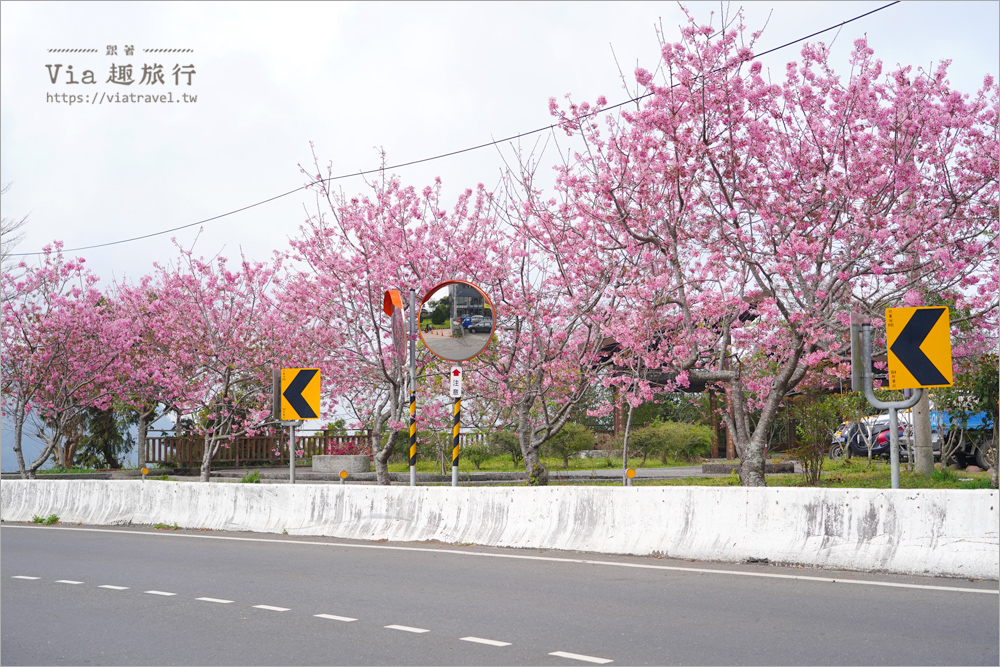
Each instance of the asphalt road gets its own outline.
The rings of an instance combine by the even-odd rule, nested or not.
[[[473,665],[702,664],[903,664],[996,665],[1000,656],[1000,616],[996,582],[864,574],[759,565],[731,565],[561,552],[418,544],[393,544],[241,533],[4,524],[0,537],[0,661],[4,664],[188,664]]]
[[[443,358],[455,361],[470,359],[484,349],[491,339],[491,333],[466,333],[461,337],[444,336],[437,333],[421,334],[424,342],[431,350]]]

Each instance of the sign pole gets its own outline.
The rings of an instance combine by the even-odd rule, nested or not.
[[[415,289],[410,287],[409,295],[409,363],[410,399],[409,465],[410,473],[410,487],[416,487],[416,465],[417,451],[416,428],[416,338],[417,334],[415,294]]]
[[[861,327],[862,349],[862,360],[861,372],[863,388],[868,402],[877,409],[887,409],[889,414],[891,481],[891,488],[896,489],[900,488],[899,451],[897,410],[911,408],[919,401],[923,392],[921,388],[914,389],[913,394],[909,399],[903,401],[887,402],[878,400],[874,394],[872,382],[871,359],[871,331],[870,324],[864,323]]]
[[[289,430],[290,436],[289,443],[290,475],[289,479],[291,484],[295,484],[295,424],[291,423],[289,426]]]

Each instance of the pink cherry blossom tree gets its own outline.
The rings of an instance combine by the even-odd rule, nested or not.
[[[616,249],[619,264],[630,267],[621,287],[633,301],[662,304],[654,313],[656,337],[630,341],[627,314],[610,324],[607,331],[647,364],[681,386],[693,380],[721,384],[730,397],[725,420],[742,460],[741,483],[763,486],[766,433],[783,399],[811,372],[846,373],[848,317],[852,310],[866,313],[878,324],[885,307],[945,302],[965,314],[979,343],[995,339],[997,303],[997,86],[988,77],[979,93],[966,97],[948,86],[947,62],[929,72],[903,68],[887,73],[862,39],[856,43],[847,80],[834,74],[824,45],[807,45],[777,84],[753,57],[754,36],[745,39],[742,25],[698,26],[691,20],[677,44],[664,44],[657,76],[638,68],[635,79],[651,95],[634,110],[609,119],[604,130],[592,114],[607,103],[551,106],[566,132],[579,138],[585,147],[562,172],[558,187],[599,230],[597,247]]]
[[[351,412],[357,427],[367,429],[379,484],[389,484],[388,461],[409,418],[409,390],[404,365],[396,361],[389,318],[382,311],[384,292],[393,288],[406,297],[410,288],[416,289],[417,304],[431,287],[450,278],[494,282],[502,252],[493,218],[494,201],[482,185],[459,196],[451,211],[443,207],[440,181],[418,193],[413,187],[403,185],[398,177],[383,174],[368,185],[367,192],[352,197],[334,189],[323,179],[322,170],[314,153],[314,166],[306,174],[312,181],[317,197],[316,213],[308,218],[298,239],[292,240],[292,269],[282,281],[281,318],[286,324],[286,339],[305,363],[322,368],[325,403]],[[421,349],[417,361],[417,376],[443,371],[436,357]],[[429,405],[441,399],[418,387],[418,401]]]
[[[570,200],[545,199],[534,183],[535,169],[521,164],[519,172],[508,178],[502,230],[506,237],[506,266],[494,290],[498,314],[494,348],[481,358],[482,370],[470,375],[485,400],[491,401],[507,410],[506,421],[515,425],[526,470],[531,484],[547,484],[548,472],[540,463],[539,448],[566,424],[574,407],[582,401],[599,372],[599,352],[605,342],[602,326],[615,304],[614,284],[621,272],[608,261],[594,234],[598,230],[589,220],[578,215]]]
[[[3,303],[2,371],[3,406],[14,422],[14,448],[22,478],[32,477],[54,452],[60,453],[58,464],[72,467],[72,447],[65,447],[67,437],[75,422],[89,407],[106,408],[112,403],[117,387],[115,380],[123,358],[132,344],[130,329],[111,303],[97,288],[98,278],[84,268],[82,259],[66,260],[61,253],[61,243],[46,247],[37,267],[21,262],[19,274],[3,273],[3,292],[8,296]],[[33,414],[40,424],[39,433],[45,444],[38,457],[26,465],[22,448],[23,428]]]
[[[115,300],[133,331],[133,343],[123,361],[124,373],[118,380],[119,388],[117,402],[137,415],[137,434],[138,466],[145,466],[146,442],[150,426],[166,414],[177,411],[185,391],[185,374],[188,369],[182,368],[170,348],[171,338],[157,331],[156,327],[161,321],[161,295],[151,287],[153,279],[147,276],[142,278],[139,285],[124,283],[116,286]]]
[[[272,370],[283,365],[281,346],[275,335],[271,287],[280,262],[258,263],[242,259],[236,269],[230,269],[228,260],[221,257],[210,260],[195,257],[191,250],[181,249],[179,258],[173,263],[155,266],[153,274],[143,278],[134,295],[146,302],[140,309],[144,321],[143,342],[147,349],[159,351],[153,358],[159,362],[143,368],[147,393],[150,387],[166,387],[171,395],[166,399],[139,391],[140,402],[169,400],[180,415],[189,417],[204,443],[200,475],[202,481],[209,481],[212,460],[221,447],[228,447],[234,438],[264,429],[270,420]]]

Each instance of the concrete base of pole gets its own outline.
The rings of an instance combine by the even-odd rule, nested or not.
[[[452,470],[452,486],[457,488],[458,484],[458,467],[453,465]]]
[[[410,466],[410,486],[416,486],[416,471],[415,466]]]

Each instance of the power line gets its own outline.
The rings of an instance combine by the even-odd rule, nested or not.
[[[313,185],[393,170],[454,156],[493,146],[554,129],[560,126],[560,123],[554,123],[546,126],[477,145],[441,154],[385,167],[350,173],[314,181],[308,184],[269,198],[228,212],[173,228],[111,242],[63,250],[63,252],[75,252],[127,243],[162,235],[200,225],[243,212],[307,189]],[[902,0],[895,0],[890,3],[837,24],[791,41],[758,54],[754,54],[751,58],[760,58],[811,38],[839,28],[898,4]],[[574,120],[581,120],[637,102],[653,95],[654,93],[645,94],[580,116]],[[10,253],[11,256],[30,256],[46,254],[42,251],[28,253]]]

